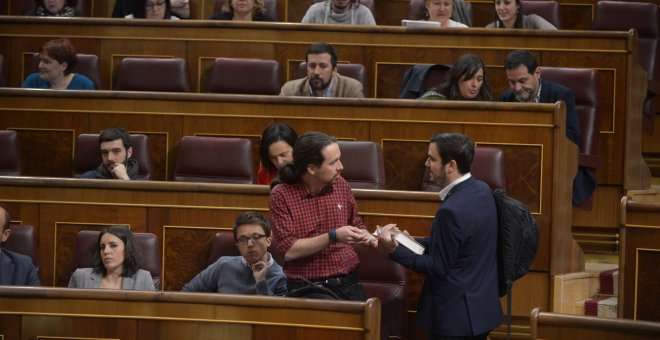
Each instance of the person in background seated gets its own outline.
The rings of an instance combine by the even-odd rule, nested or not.
[[[439,193],[442,204],[432,222],[430,237],[417,239],[426,249],[420,256],[396,242],[397,226],[384,226],[379,233],[379,247],[390,253],[389,258],[420,274],[425,276],[417,314],[418,326],[428,332],[430,340],[468,339],[473,340],[486,340],[490,331],[498,327],[504,318],[499,299],[498,288],[497,249],[498,230],[496,205],[490,187],[485,183],[472,177],[470,173],[474,154],[474,143],[465,135],[454,133],[442,133],[431,137],[425,165],[430,171],[430,179],[443,188]]]
[[[525,15],[521,13],[522,0],[494,0],[496,16],[497,17],[495,21],[487,25],[486,28],[516,28],[529,29],[552,30],[557,30],[557,28],[540,16],[535,14]]]
[[[192,292],[214,292],[232,294],[271,295],[282,295],[287,292],[286,283],[286,278],[280,266],[274,260],[271,254],[266,251],[271,242],[271,227],[267,220],[259,213],[249,211],[241,214],[233,225],[233,235],[241,256],[222,256],[216,261],[197,275],[183,287],[181,291]]]
[[[136,0],[133,9],[133,13],[124,17],[129,19],[134,18],[154,20],[164,19],[169,20],[179,20],[178,16],[172,15],[172,8],[170,0]]]
[[[451,18],[454,12],[453,7],[453,0],[425,0],[424,6],[422,10],[422,15],[420,16],[423,20],[439,22],[441,27],[458,28],[465,28],[469,27],[466,24],[452,20]]]
[[[222,20],[245,21],[273,21],[265,16],[266,8],[263,0],[226,0],[224,3],[220,12],[214,14],[210,19],[213,20]]]
[[[446,78],[439,88],[432,88],[419,98],[421,100],[465,100],[492,101],[494,97],[487,78],[486,71],[483,61],[477,56],[470,54],[465,54],[459,58],[457,62],[448,72]]]
[[[304,96],[327,97],[337,97],[360,98],[364,97],[362,84],[358,81],[352,78],[340,75],[337,71],[337,63],[338,57],[335,47],[326,43],[316,43],[311,45],[306,54],[307,77],[286,82],[281,89],[280,96]]]
[[[308,9],[302,20],[302,23],[327,24],[367,25],[377,25],[372,13],[366,6],[362,5],[356,0],[326,0],[314,4]]]
[[[68,288],[92,288],[138,290],[155,290],[155,286],[150,272],[141,268],[142,255],[132,232],[125,226],[111,226],[101,231],[97,242],[93,248],[92,268],[79,268],[75,270],[68,284]]]
[[[279,169],[293,160],[292,156],[293,148],[297,139],[297,135],[294,129],[286,123],[276,123],[265,129],[261,137],[260,152],[261,163],[257,175],[257,184],[264,184],[268,185],[272,180],[278,176]]]
[[[95,90],[94,85],[92,81],[84,75],[73,73],[72,71],[77,62],[77,54],[75,49],[67,39],[56,39],[47,42],[39,48],[39,72],[30,74],[25,80],[22,86],[24,88],[36,88],[60,90]]]
[[[127,130],[121,127],[114,127],[102,131],[99,137],[99,143],[101,154],[102,162],[96,169],[88,171],[81,176],[81,178],[115,179],[128,180],[135,180],[138,174],[139,166],[136,160],[130,158],[132,154],[132,144],[130,135]]]
[[[7,250],[0,247],[0,285],[19,285],[40,286],[40,282],[36,268],[33,263],[32,259],[28,256]],[[9,227],[11,219],[9,214],[4,208],[0,207],[0,222],[2,226],[0,237],[0,245],[10,237],[11,231]]]
[[[36,0],[36,7],[33,16],[46,16],[69,17],[75,17],[80,15],[75,9],[77,5],[78,1],[76,0]]]
[[[531,52],[526,50],[515,50],[510,53],[505,60],[504,67],[510,88],[499,95],[501,102],[546,103],[555,103],[561,100],[566,103],[566,137],[575,144],[579,145],[581,136],[580,127],[580,119],[576,111],[575,96],[571,89],[563,85],[541,79],[542,73],[537,60]],[[587,167],[579,166],[577,173],[573,181],[572,196],[573,205],[577,206],[587,201],[598,185],[592,172]]]

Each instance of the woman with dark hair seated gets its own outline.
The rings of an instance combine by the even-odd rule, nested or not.
[[[220,12],[214,14],[210,19],[213,20],[222,20],[245,21],[273,21],[265,16],[266,9],[265,8],[265,4],[263,0],[225,0]]]
[[[133,13],[125,16],[125,18],[131,19],[132,18],[146,19],[155,20],[153,19],[179,20],[179,18],[172,14],[171,0],[136,0],[133,9]]]
[[[77,64],[77,54],[75,49],[67,39],[55,39],[48,42],[40,47],[39,52],[39,72],[31,74],[27,77],[22,86],[24,88],[37,88],[61,90],[95,90],[94,85],[92,81],[84,75],[77,74],[72,72],[73,67]]]
[[[97,243],[93,246],[92,263],[92,268],[80,268],[75,271],[69,282],[68,287],[73,288],[92,288],[138,290],[155,290],[154,282],[149,271],[141,269],[142,256],[133,233],[126,226],[112,226],[101,230]]]
[[[75,9],[76,5],[77,7],[78,0],[36,0],[36,7],[33,16],[49,16],[68,17],[72,17],[79,16]]]
[[[297,139],[297,135],[294,129],[286,123],[276,123],[265,129],[261,137],[260,152],[261,163],[257,175],[257,184],[264,184],[268,185],[272,180],[278,176],[279,169],[288,163],[292,162],[292,151]]]
[[[521,13],[522,0],[494,0],[496,17],[495,21],[487,25],[486,28],[513,28],[551,30],[557,30],[557,28],[542,17],[535,14],[525,15]]]
[[[445,79],[439,88],[433,88],[420,97],[421,100],[465,100],[490,101],[494,99],[489,83],[483,61],[478,56],[467,54],[460,57],[455,65],[449,70]]]

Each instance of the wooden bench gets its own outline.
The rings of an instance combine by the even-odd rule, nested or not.
[[[558,340],[569,339],[588,339],[611,340],[651,340],[660,338],[660,323],[655,322],[637,321],[625,319],[611,319],[540,312],[540,308],[535,308],[530,315],[530,323],[531,335],[530,339]]]
[[[150,339],[206,339],[213,338],[236,339],[310,339],[380,339],[380,300],[371,298],[365,302],[353,302],[220,294],[213,294],[54,288],[18,287],[2,286],[0,290],[0,337],[7,339],[81,338]]]

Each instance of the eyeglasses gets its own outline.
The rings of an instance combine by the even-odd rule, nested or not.
[[[145,8],[149,10],[152,10],[157,7],[161,7],[161,6],[165,5],[165,1],[161,1],[163,2],[159,2],[153,3],[148,2],[145,4]]]
[[[247,245],[249,240],[250,240],[254,243],[265,237],[266,237],[266,235],[260,234],[254,234],[247,236],[243,236],[239,237],[236,241],[237,244],[242,245]]]

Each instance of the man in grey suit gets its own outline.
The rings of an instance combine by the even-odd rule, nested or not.
[[[22,285],[39,286],[40,282],[36,268],[33,263],[32,259],[28,256],[7,250],[0,247],[0,285]],[[2,224],[1,242],[5,242],[10,237],[11,231],[9,227],[10,223],[10,216],[4,208],[0,207],[0,221]]]

